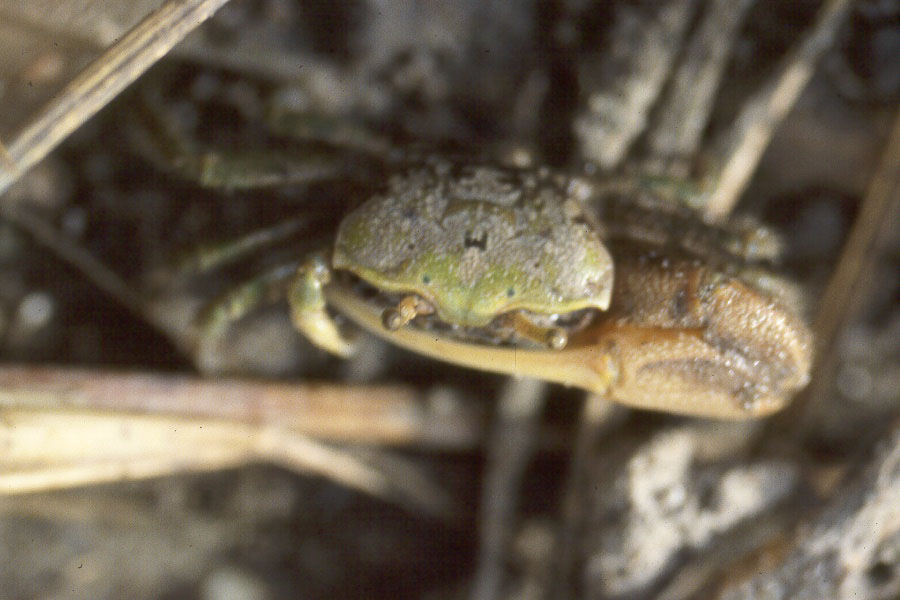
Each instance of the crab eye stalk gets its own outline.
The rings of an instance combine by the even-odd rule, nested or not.
[[[549,348],[553,350],[561,350],[565,348],[568,342],[568,337],[567,332],[563,329],[558,327],[554,327],[549,329],[546,336],[546,343]]]
[[[399,329],[408,322],[401,314],[398,309],[393,307],[384,310],[381,317],[382,325],[389,331],[395,331]]]

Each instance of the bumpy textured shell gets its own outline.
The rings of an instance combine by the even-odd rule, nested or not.
[[[420,167],[392,179],[385,193],[372,198],[343,221],[335,244],[333,267],[350,271],[380,289],[391,292],[416,293],[431,303],[444,321],[467,326],[483,326],[500,313],[521,309],[550,316],[590,307],[607,309],[612,289],[612,259],[596,233],[584,219],[579,203],[568,194],[568,180],[562,175],[479,166],[460,166],[442,162]]]

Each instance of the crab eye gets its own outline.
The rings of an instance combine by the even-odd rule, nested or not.
[[[507,289],[506,293],[507,297],[512,297],[515,295],[515,291],[514,288],[511,287]]]
[[[431,278],[430,275],[426,275],[428,274],[422,276],[422,282],[427,285],[428,284],[431,282]]]

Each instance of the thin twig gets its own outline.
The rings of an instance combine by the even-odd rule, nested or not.
[[[900,111],[898,111],[879,163],[873,175],[858,215],[845,243],[841,256],[822,297],[814,323],[819,358],[813,370],[812,383],[788,414],[793,415],[802,408],[808,414],[811,407],[826,397],[827,390],[837,366],[838,354],[834,348],[837,336],[850,321],[858,315],[873,282],[874,264],[879,255],[879,250],[900,215]]]
[[[889,217],[890,211],[900,200],[900,111],[898,111],[879,164],[870,181],[866,195],[846,242],[837,265],[823,295],[814,324],[819,348],[831,347],[837,333],[853,315],[868,291],[862,282],[868,279],[866,275],[876,257],[873,252],[877,242],[895,222]]]
[[[270,461],[296,472],[320,475],[357,490],[393,502],[399,502],[434,515],[446,514],[449,503],[444,492],[424,477],[416,478],[423,490],[405,485],[377,466],[349,450],[331,446],[277,425],[259,425],[162,415],[130,415],[76,411],[4,410],[3,415],[4,429],[0,430],[0,443],[6,450],[0,460],[0,495],[30,493],[95,484],[143,479],[179,473],[212,471],[262,461]]]
[[[260,430],[253,448],[256,458],[270,461],[290,470],[315,473],[347,486],[389,501],[401,503],[435,516],[450,516],[452,503],[443,488],[410,461],[396,456],[389,460],[379,460],[380,451],[366,457],[350,449],[334,447],[284,429],[280,427],[265,427]],[[397,463],[405,463],[403,469],[396,469]],[[385,468],[385,463],[393,463],[390,468]]]
[[[81,411],[130,415],[154,415],[185,419],[209,419],[251,425],[270,425],[317,438],[346,443],[413,446],[426,449],[467,450],[481,446],[487,417],[481,404],[443,401],[434,407],[423,394],[406,385],[358,385],[318,384],[228,379],[207,380],[192,376],[155,373],[120,373],[107,371],[28,366],[2,366],[0,370],[0,411],[18,410]]]
[[[647,143],[655,158],[665,159],[693,156],[700,146],[702,134],[708,122],[723,73],[735,45],[734,38],[754,0],[714,0],[705,9],[696,32],[691,37],[684,52],[684,56],[669,84],[669,88],[658,111],[657,124],[647,132]]]
[[[585,500],[589,493],[588,469],[595,454],[598,440],[622,419],[614,418],[625,413],[619,406],[600,394],[586,394],[579,421],[578,431],[572,447],[571,459],[563,493],[562,512],[555,552],[553,558],[554,564],[547,597],[562,599],[573,597],[573,580],[575,563],[579,551],[578,542],[581,538],[586,512]]]
[[[481,445],[486,417],[483,407],[444,401],[432,409],[426,398],[407,385],[362,386],[317,385],[223,379],[212,381],[179,375],[120,373],[46,367],[0,366],[0,488],[0,495],[30,493],[78,486],[141,479],[187,472],[207,472],[265,460],[295,471],[317,474],[366,493],[437,516],[450,516],[452,504],[444,491],[410,461],[373,446],[365,451],[330,446],[319,439],[355,444],[416,446],[423,449],[468,450]]]
[[[6,450],[0,460],[0,495],[31,493],[87,485],[148,478],[178,473],[211,471],[245,464],[254,459],[252,427],[230,423],[225,424],[202,420],[189,420],[177,417],[158,417],[115,414],[98,414],[88,411],[7,410],[2,411],[4,427],[0,431],[0,438]]]
[[[0,140],[0,164],[6,169],[15,169],[15,162],[6,145]]]
[[[180,346],[180,337],[165,329],[161,323],[153,322],[145,309],[143,299],[114,272],[79,245],[67,239],[64,233],[60,232],[41,218],[8,204],[2,204],[0,210],[3,218],[28,234],[39,244],[48,248],[55,256],[69,264],[83,274],[96,286],[113,300],[142,320],[148,321],[163,333],[169,335],[176,344]]]
[[[531,378],[512,379],[507,383],[499,399],[495,424],[491,434],[481,500],[479,559],[471,596],[472,600],[492,600],[499,597],[507,574],[505,566],[513,530],[518,519],[518,503],[523,475],[537,447],[541,413],[543,409],[546,384]]]
[[[207,19],[229,0],[170,0],[135,26],[120,40],[89,65],[64,88],[8,145],[7,151],[13,166],[0,169],[0,194],[6,191],[22,174],[33,166],[83,123],[96,113],[196,27]]]
[[[713,219],[721,219],[730,214],[754,172],[775,131],[791,109],[812,75],[819,58],[832,46],[839,27],[852,6],[851,0],[829,0],[827,4],[821,9],[811,30],[789,55],[776,75],[746,103],[724,141],[720,143],[722,150],[716,154],[727,157],[719,173],[709,177],[716,183],[705,208],[706,215]]]
[[[669,76],[672,65],[698,5],[697,0],[666,0],[659,2],[634,5],[622,3],[616,5],[614,23],[607,35],[606,52],[594,54],[580,64],[579,82],[582,88],[582,105],[573,123],[573,130],[583,156],[609,171],[621,163],[638,137],[646,128],[648,117]]]

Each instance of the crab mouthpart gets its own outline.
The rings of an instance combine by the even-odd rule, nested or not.
[[[418,296],[414,295],[409,295],[400,300],[396,307],[387,308],[383,311],[381,319],[384,327],[390,331],[395,331],[412,321],[417,315],[432,314],[435,308],[430,304]]]

